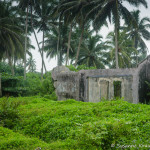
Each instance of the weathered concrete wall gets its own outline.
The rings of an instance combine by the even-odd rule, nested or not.
[[[150,83],[150,56],[148,56],[144,61],[139,64],[138,69],[139,84],[138,82],[139,91],[138,89],[139,102],[145,103],[146,101],[148,104],[149,99],[150,101],[150,96],[146,94],[150,92],[150,90],[147,84],[146,85],[146,81]]]
[[[73,98],[77,100],[89,102],[99,102],[102,98],[108,99],[112,99],[114,96],[114,87],[113,82],[116,81],[121,81],[121,97],[123,97],[128,101],[133,103],[137,103],[138,102],[138,98],[136,94],[134,94],[138,92],[137,79],[137,69],[109,69],[103,70],[105,69],[95,70],[82,70],[78,72],[72,72],[67,69],[64,68],[66,67],[58,67],[53,70],[52,76],[55,81],[56,94],[57,94],[59,100],[65,100],[63,99]]]
[[[138,95],[137,97],[138,91],[138,76],[137,78],[138,70],[135,68],[131,68],[133,69],[108,69],[90,70],[83,70],[79,71],[80,74],[84,74],[84,83],[85,83],[84,87],[85,91],[84,95],[84,99],[86,102],[91,101],[96,101],[94,102],[100,101],[100,99],[104,96],[101,96],[100,91],[104,92],[102,93],[107,93],[109,90],[109,96],[108,94],[109,99],[112,99],[114,96],[114,92],[113,81],[121,81],[122,83],[122,97],[124,97],[127,101],[135,103],[138,103]],[[108,81],[107,84],[109,83],[109,88],[107,89],[103,85],[103,88],[100,88],[100,85],[99,80],[106,81]],[[94,82],[94,77],[96,80],[94,84]],[[92,81],[92,80],[93,80],[93,84]],[[96,100],[91,100],[94,99]]]
[[[125,98],[124,99],[129,102],[134,103],[143,102],[142,100],[150,98],[146,95],[149,89],[145,81],[149,81],[150,83],[150,56],[142,62],[142,63],[139,64],[138,68],[122,69],[108,69],[86,70],[82,70],[78,72],[75,72],[69,71],[69,69],[63,66],[55,68],[52,73],[52,76],[55,82],[54,84],[59,101],[60,100],[71,98],[82,101],[89,102],[98,102],[102,100],[103,98],[108,99],[108,100],[113,98],[115,92],[114,87],[114,81],[120,81],[121,90],[120,92],[120,96]]]
[[[58,81],[55,83],[57,84],[56,87],[56,93],[58,96],[58,100],[63,100],[71,98],[74,99],[78,100],[79,98],[79,80],[78,73],[70,72],[72,73],[62,73],[57,76]]]
[[[120,81],[121,83],[121,97],[125,97],[123,98],[128,101],[133,103],[132,87],[133,81],[133,77],[131,76],[124,76],[120,77],[107,77],[109,78],[104,77],[98,78],[93,78],[89,77],[88,88],[89,90],[87,96],[87,101],[92,102],[98,102],[102,100],[103,98],[106,99],[113,99],[114,95],[114,81]]]
[[[54,86],[56,89],[56,93],[58,97],[58,100],[62,100],[69,99],[69,98],[78,100],[79,98],[79,75],[78,73],[69,71],[69,69],[63,66],[58,67],[54,68],[54,69],[52,73],[52,77],[54,80]]]

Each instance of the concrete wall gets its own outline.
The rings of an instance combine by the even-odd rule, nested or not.
[[[58,81],[54,84],[57,84],[55,85],[56,89],[56,93],[58,96],[58,100],[62,100],[69,99],[69,98],[78,100],[79,98],[79,80],[78,73],[72,72],[68,73],[62,73],[57,76]]]
[[[108,69],[86,70],[82,70],[78,72],[75,72],[69,71],[69,69],[63,66],[54,68],[53,73],[52,71],[52,76],[54,80],[54,85],[56,89],[56,93],[58,97],[59,100],[63,100],[66,99],[71,98],[82,101],[89,102],[98,102],[102,100],[103,98],[108,99],[108,100],[113,98],[114,96],[114,81],[120,81],[121,83],[121,97],[124,97],[125,100],[129,102],[134,103],[143,102],[142,100],[146,98],[150,98],[146,95],[149,89],[145,82],[146,80],[150,82],[150,56],[142,62],[142,63],[139,64],[138,68],[122,69]]]
[[[75,72],[69,71],[69,69],[63,66],[59,66],[59,67],[54,68],[52,72],[52,77],[54,81],[54,86],[56,89],[56,93],[58,97],[58,100],[72,99],[80,100],[79,99],[79,83],[80,77],[79,79],[79,74]]]
[[[114,81],[120,81],[121,83],[121,97],[125,97],[123,98],[128,101],[133,103],[132,89],[133,77],[131,76],[126,76],[124,77],[116,77],[102,78],[104,77],[98,78],[93,78],[89,77],[88,82],[88,88],[87,101],[92,102],[98,102],[102,100],[102,99],[106,99],[108,100],[113,99],[114,95]]]
[[[79,71],[79,74],[83,74],[84,76],[84,84],[85,82],[84,89],[85,93],[84,94],[84,101],[88,102],[91,101],[95,102],[100,101],[100,99],[104,96],[104,98],[106,98],[107,92],[109,92],[108,97],[110,99],[112,99],[114,96],[114,90],[113,81],[121,81],[122,83],[122,97],[126,98],[124,99],[126,100],[133,103],[138,103],[138,95],[137,97],[138,91],[138,79],[139,81],[138,75],[137,77],[138,72],[137,68],[133,68],[131,69],[108,69],[90,70],[83,70]],[[100,81],[109,81],[104,83],[103,84],[102,86],[102,82],[100,85]],[[109,84],[109,88],[105,86],[107,85],[104,84]],[[103,95],[100,94],[101,91],[103,94]],[[95,100],[92,100],[93,99]]]
[[[137,73],[137,69],[109,69],[89,70],[82,70],[78,72],[73,72],[66,69],[62,67],[58,67],[53,70],[52,76],[55,81],[54,85],[56,89],[56,93],[58,97],[58,100],[64,100],[70,98],[71,98],[82,101],[89,102],[98,102],[102,100],[104,98],[110,100],[108,99],[113,99],[114,95],[114,84],[113,86],[114,81],[120,81],[121,83],[121,97],[124,97],[124,99],[130,102],[134,103],[138,103],[138,95],[137,97],[138,88],[137,84],[138,82]]]
[[[145,81],[149,82],[150,84],[150,56],[148,56],[144,61],[139,64],[138,69],[138,78],[139,76],[138,89],[139,89],[138,92],[139,102],[144,103],[148,103],[150,99],[150,96],[146,94],[150,92],[150,90],[148,86]]]

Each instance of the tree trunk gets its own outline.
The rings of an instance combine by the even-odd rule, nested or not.
[[[79,42],[77,53],[76,55],[75,66],[75,68],[77,64],[80,51],[81,44],[83,39],[84,27],[84,23],[82,26],[82,30]]]
[[[60,54],[59,50],[60,40],[60,17],[59,19],[59,26],[58,35],[57,48],[57,66],[60,66]]]
[[[26,58],[27,44],[27,39],[28,25],[28,12],[29,10],[27,6],[26,20],[25,27],[26,25],[25,34],[25,44],[24,57],[24,80],[26,80]]]
[[[115,55],[116,65],[116,69],[120,68],[119,67],[118,60],[118,27],[116,23],[115,26]]]
[[[57,66],[60,66],[60,59],[59,48],[59,44],[60,38],[58,34],[57,48]]]
[[[13,65],[14,70],[14,74],[15,76],[15,71],[17,58],[14,56],[14,67]]]
[[[12,60],[11,56],[8,56],[9,65],[11,69],[11,73],[14,77],[14,70],[12,62]]]
[[[35,36],[36,42],[38,46],[41,57],[42,57],[42,54],[39,44],[35,31],[33,25],[32,12],[32,5],[31,7],[31,24],[34,35]],[[43,58],[43,61],[45,72],[47,72],[46,66]]]
[[[36,42],[38,46],[41,57],[42,57],[42,54],[41,49],[39,45],[39,44],[35,31],[33,27],[32,27],[36,41]],[[44,59],[43,58],[43,63],[45,71],[46,73],[47,71]]]
[[[137,50],[138,45],[138,41],[136,37],[134,39],[134,46],[136,50]],[[138,67],[138,53],[136,53],[136,67]],[[137,51],[137,52],[138,52],[139,51]]]
[[[69,56],[69,52],[71,39],[72,29],[72,24],[71,22],[70,29],[68,40],[68,44],[67,53],[66,61],[66,65],[67,67]]]
[[[41,75],[41,79],[43,79],[43,63],[44,57],[43,59],[44,47],[44,29],[43,31],[43,36],[42,49],[42,64]]]

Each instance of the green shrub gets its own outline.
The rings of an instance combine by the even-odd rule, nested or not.
[[[23,81],[23,77],[21,76],[13,76],[6,73],[2,73],[1,83],[2,85],[2,92],[3,96],[13,96],[24,95],[24,93],[26,93],[28,89],[29,88],[24,87]]]
[[[51,75],[50,71],[49,73],[48,71],[45,75],[44,73],[44,78],[41,82],[41,77],[39,73],[33,73],[29,72],[31,73],[27,73],[27,78],[25,82],[25,87],[29,88],[28,89],[27,94],[25,94],[29,96],[40,95],[42,96],[47,95],[51,95],[54,91],[55,89],[53,85],[53,81]]]
[[[19,100],[18,102],[16,101],[11,101],[7,98],[3,98],[0,102],[0,125],[11,129],[12,128],[14,127],[19,120],[20,117],[19,116],[18,108],[20,104]]]
[[[41,92],[41,88],[42,84],[41,81],[41,77],[40,73],[34,73],[30,72],[26,74],[27,77],[25,82],[24,80],[24,86],[27,87],[28,87],[28,91],[27,91],[26,95],[31,96],[37,95]]]
[[[132,104],[122,100],[117,100],[105,101],[97,103],[90,103],[80,102],[73,100],[59,101],[55,101],[49,100],[48,96],[46,95],[42,97],[35,96],[33,97],[28,97],[10,98],[11,101],[21,101],[19,109],[19,114],[21,121],[16,123],[14,127],[13,126],[13,131],[21,133],[25,137],[30,136],[30,140],[33,141],[33,145],[36,144],[33,139],[38,138],[40,144],[40,141],[44,141],[44,143],[47,143],[50,149],[69,149],[90,150],[94,149],[101,150],[110,150],[123,149],[118,146],[122,146],[135,145],[135,147],[129,148],[131,147],[123,148],[126,149],[140,149],[145,150],[149,148],[143,147],[141,149],[139,145],[149,145],[150,133],[150,106],[142,104]],[[8,138],[2,134],[0,138],[0,146],[1,144],[1,137],[3,138],[3,145],[7,145],[9,143],[14,149],[18,149],[26,144],[30,147],[32,144],[27,140],[22,142],[19,138],[17,146],[17,139],[14,138],[12,143],[7,142]],[[13,137],[15,133],[11,133]],[[33,149],[34,147],[30,148]]]
[[[54,93],[55,89],[54,87],[54,83],[52,77],[51,76],[51,72],[46,72],[48,73],[44,74],[44,78],[46,79],[43,80],[42,87],[44,90],[43,94],[45,95],[48,94],[50,95]]]
[[[44,99],[45,98],[52,100],[57,101],[57,97],[55,91],[51,94],[49,95],[44,95]]]
[[[68,66],[66,67],[68,67],[70,71],[74,71],[77,72],[81,70],[93,70],[98,68],[95,67],[86,67],[86,65],[80,65],[76,67],[75,67],[72,65]]]
[[[6,73],[10,75],[11,75],[11,70],[10,65],[7,64],[9,63],[4,62],[0,62],[0,72],[2,73]],[[23,76],[24,74],[24,67],[20,64],[16,66],[15,65],[14,72],[15,70],[15,75],[19,76]]]
[[[49,144],[45,143],[46,142],[41,141],[37,138],[33,138],[27,137],[21,134],[17,133],[14,132],[8,129],[1,127],[0,128],[0,150],[34,150],[39,148],[40,150],[40,148],[44,150],[48,150],[51,149]]]

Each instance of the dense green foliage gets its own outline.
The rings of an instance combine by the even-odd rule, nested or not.
[[[41,141],[37,138],[31,138],[27,136],[25,136],[21,134],[14,132],[13,131],[6,128],[0,127],[0,149],[3,150],[25,150],[34,149],[40,147],[45,149],[49,149],[49,144],[45,143],[46,142]]]
[[[11,67],[7,64],[9,63],[4,62],[0,62],[0,73],[6,73],[11,74]],[[20,63],[18,66],[17,64],[14,68],[14,71],[16,76],[23,76],[23,67]]]
[[[25,95],[23,94],[27,93],[27,87],[24,87],[23,83],[24,81],[23,82],[23,77],[21,76],[13,76],[6,73],[2,73],[1,78],[2,92],[3,96],[12,96]]]
[[[56,100],[57,98],[54,91],[55,91],[55,89],[53,85],[53,81],[51,77],[51,73],[49,72],[47,72],[44,76],[44,78],[41,82],[41,78],[39,73],[33,73],[29,72],[31,73],[27,73],[27,79],[25,80],[24,81],[23,76],[13,76],[6,73],[2,73],[2,92],[3,96],[20,96],[18,95],[24,96],[31,95],[29,96],[39,95],[44,96],[44,95],[49,97],[49,96]]]
[[[16,124],[19,119],[18,109],[17,109],[20,104],[20,102],[19,101],[15,102],[17,101],[11,101],[7,99],[9,98],[4,98],[4,99],[0,101],[0,121],[1,119],[0,126],[1,126],[9,128],[13,128]]]
[[[75,67],[72,65],[68,66],[66,67],[68,67],[70,71],[74,71],[77,72],[81,70],[89,70],[96,69],[96,67],[88,67],[85,65],[80,65],[76,67]]]
[[[40,147],[44,149],[94,149],[105,150],[121,148],[118,146],[126,146],[130,145],[136,146],[128,149],[138,149],[143,144],[142,150],[147,149],[146,145],[149,145],[150,133],[150,106],[141,104],[131,104],[125,101],[121,100],[104,101],[97,103],[92,103],[78,102],[74,100],[70,100],[57,102],[46,98],[30,97],[20,97],[16,98],[11,98],[8,100],[13,101],[21,103],[18,108],[19,120],[13,128],[13,131],[2,127],[0,127],[0,145],[0,149],[34,149]],[[5,98],[0,98],[1,103]]]

